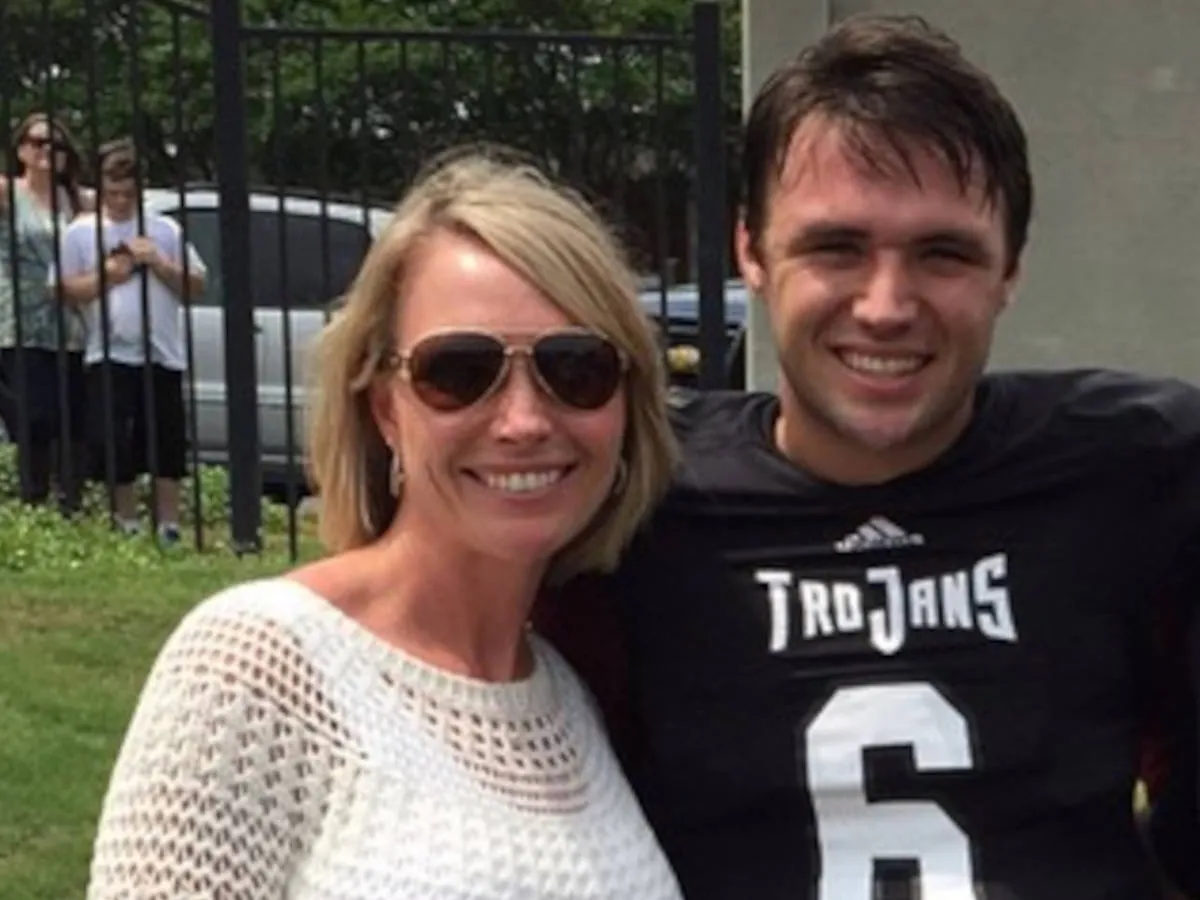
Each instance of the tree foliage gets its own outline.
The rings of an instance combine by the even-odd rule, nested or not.
[[[251,181],[392,199],[431,152],[463,141],[488,139],[528,150],[613,207],[625,210],[643,232],[655,230],[651,220],[685,202],[693,176],[694,62],[690,41],[692,2],[686,0],[243,0],[243,68]],[[31,109],[53,107],[88,146],[128,132],[136,135],[153,181],[214,180],[217,167],[212,35],[206,5],[169,0],[5,0],[0,27],[5,116],[11,123]],[[731,133],[738,120],[737,4],[725,5],[724,71],[727,118]],[[657,41],[627,43],[631,35],[658,35]]]

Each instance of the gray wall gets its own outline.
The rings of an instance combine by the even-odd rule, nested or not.
[[[822,33],[827,23],[856,12],[871,10],[920,13],[956,37],[970,56],[991,73],[1021,113],[1029,134],[1037,199],[1031,239],[1016,305],[1003,319],[993,357],[993,367],[1101,364],[1176,375],[1200,382],[1200,2],[1196,0],[875,0],[743,0],[747,92],[751,94],[773,66]],[[753,316],[749,358],[751,384],[769,389],[777,383],[775,361],[761,316]]]

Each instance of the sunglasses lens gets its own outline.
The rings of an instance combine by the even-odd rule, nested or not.
[[[538,340],[533,350],[534,361],[541,379],[559,400],[565,404],[583,410],[596,410],[609,402],[618,390],[622,376],[621,357],[614,345],[599,335],[567,333],[547,336]]]
[[[476,402],[488,392],[500,374],[505,362],[505,350],[502,344],[487,335],[460,333],[433,336],[419,342],[412,350],[409,363],[412,387],[423,402],[436,410],[447,411],[461,409]]]

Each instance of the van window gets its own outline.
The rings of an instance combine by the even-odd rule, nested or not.
[[[253,210],[250,217],[251,261],[251,295],[256,308],[279,308],[283,306],[285,289],[293,309],[324,309],[346,291],[356,275],[371,244],[369,231],[361,224],[325,217],[323,228],[321,216],[294,213]],[[188,209],[186,237],[195,247],[208,268],[208,286],[203,297],[193,301],[198,305],[223,305],[219,218],[216,208]],[[181,212],[175,208],[164,213],[182,224]],[[280,220],[286,223],[281,240]]]
[[[324,309],[347,290],[357,273],[370,246],[369,233],[363,225],[332,218],[301,214],[254,211],[251,215],[251,250],[253,257],[252,288],[256,307],[283,307],[285,294],[293,309]],[[280,219],[285,223],[281,240]]]

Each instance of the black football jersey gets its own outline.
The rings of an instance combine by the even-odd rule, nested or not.
[[[1164,638],[1185,624],[1200,578],[1200,394],[1185,385],[1102,372],[996,374],[983,379],[971,427],[935,465],[882,486],[846,487],[816,481],[778,455],[771,436],[778,403],[771,395],[702,393],[676,411],[686,458],[677,485],[611,581],[632,674],[631,702],[645,739],[628,773],[690,900],[1139,900],[1161,897],[1130,810],[1148,714],[1181,685],[1160,683]]]

